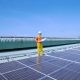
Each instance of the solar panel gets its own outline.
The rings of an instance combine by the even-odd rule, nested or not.
[[[69,61],[65,61],[60,59],[53,58],[55,59],[47,62],[51,62],[49,63],[53,64],[60,67],[65,67],[63,66],[67,65],[71,63]]]
[[[43,62],[52,60],[54,59],[48,56],[39,56],[41,57],[37,57],[29,59],[29,61],[34,62],[35,63],[37,59],[40,59],[42,63]]]
[[[19,60],[20,62],[28,66],[36,64],[35,63],[35,61],[33,61],[33,62],[29,60],[32,58],[28,59]]]
[[[3,73],[14,70],[20,68],[24,67],[24,66],[18,63],[13,61],[13,62],[1,63],[0,66],[0,72]]]
[[[50,78],[48,78],[50,77],[46,77],[40,80],[54,80]]]
[[[80,62],[80,58],[77,60],[75,61]]]
[[[33,70],[28,68],[24,68],[24,69],[19,70],[8,73],[4,74],[5,77],[9,80],[36,80],[44,76],[44,75],[37,72]]]
[[[64,57],[70,55],[69,53],[65,54],[65,52],[53,52],[48,54],[49,55],[59,57]]]
[[[39,62],[42,62],[54,60],[55,59],[47,56],[42,56],[40,57],[34,57],[21,60],[19,60],[20,62],[24,64],[29,66],[32,65],[36,64],[38,59],[41,61]]]
[[[79,54],[80,54],[80,51],[72,49],[70,50],[66,50],[65,53],[69,53],[76,54],[74,53]]]
[[[80,80],[80,73],[79,73],[65,69],[62,69],[50,75],[52,77],[57,79],[58,80]]]
[[[30,58],[27,60],[33,63],[36,64],[37,57],[31,57],[33,58]]]
[[[73,63],[69,65],[65,68],[71,70],[72,71],[79,72],[80,74],[80,64]]]
[[[80,58],[80,55],[75,54],[72,54],[62,57],[63,58],[70,60],[76,61],[77,60]]]
[[[0,80],[6,80],[1,74],[0,76]]]
[[[79,52],[72,50],[66,50],[68,51],[56,52],[55,52],[47,54],[47,57],[46,55],[39,57],[34,57],[28,58],[21,60],[4,63],[1,63],[0,66],[0,71],[1,75],[0,76],[0,80],[6,80],[4,79],[11,80],[55,80],[53,79],[62,80],[80,80],[80,57]],[[21,63],[23,64],[20,64]]]
[[[43,62],[45,63],[42,63],[32,66],[31,67],[43,73],[48,74],[60,68],[60,67],[54,65],[48,62]]]
[[[71,53],[69,53],[61,52],[63,53],[59,52],[61,53],[57,52],[55,53],[50,53],[49,55],[62,58],[70,60],[77,61],[80,57],[80,55],[75,54]]]
[[[47,56],[42,56],[41,59],[42,63],[44,61],[49,61],[54,60],[54,58]]]

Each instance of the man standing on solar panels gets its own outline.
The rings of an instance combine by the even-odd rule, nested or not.
[[[37,50],[38,56],[41,56],[43,52],[43,46],[42,42],[46,40],[45,37],[43,40],[42,38],[42,34],[39,30],[38,34],[35,39],[37,46]]]

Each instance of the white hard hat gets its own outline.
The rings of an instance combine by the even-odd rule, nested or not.
[[[41,31],[38,31],[38,34],[41,34]]]

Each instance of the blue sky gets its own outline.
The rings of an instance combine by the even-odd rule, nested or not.
[[[41,31],[43,34],[43,36],[60,37],[75,37],[80,36],[80,0],[0,0],[0,36],[13,36],[11,35],[16,36],[35,36],[38,31]]]

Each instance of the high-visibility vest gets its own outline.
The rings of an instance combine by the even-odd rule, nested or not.
[[[40,35],[37,35],[35,39],[37,43],[40,42],[41,42],[42,38]]]

